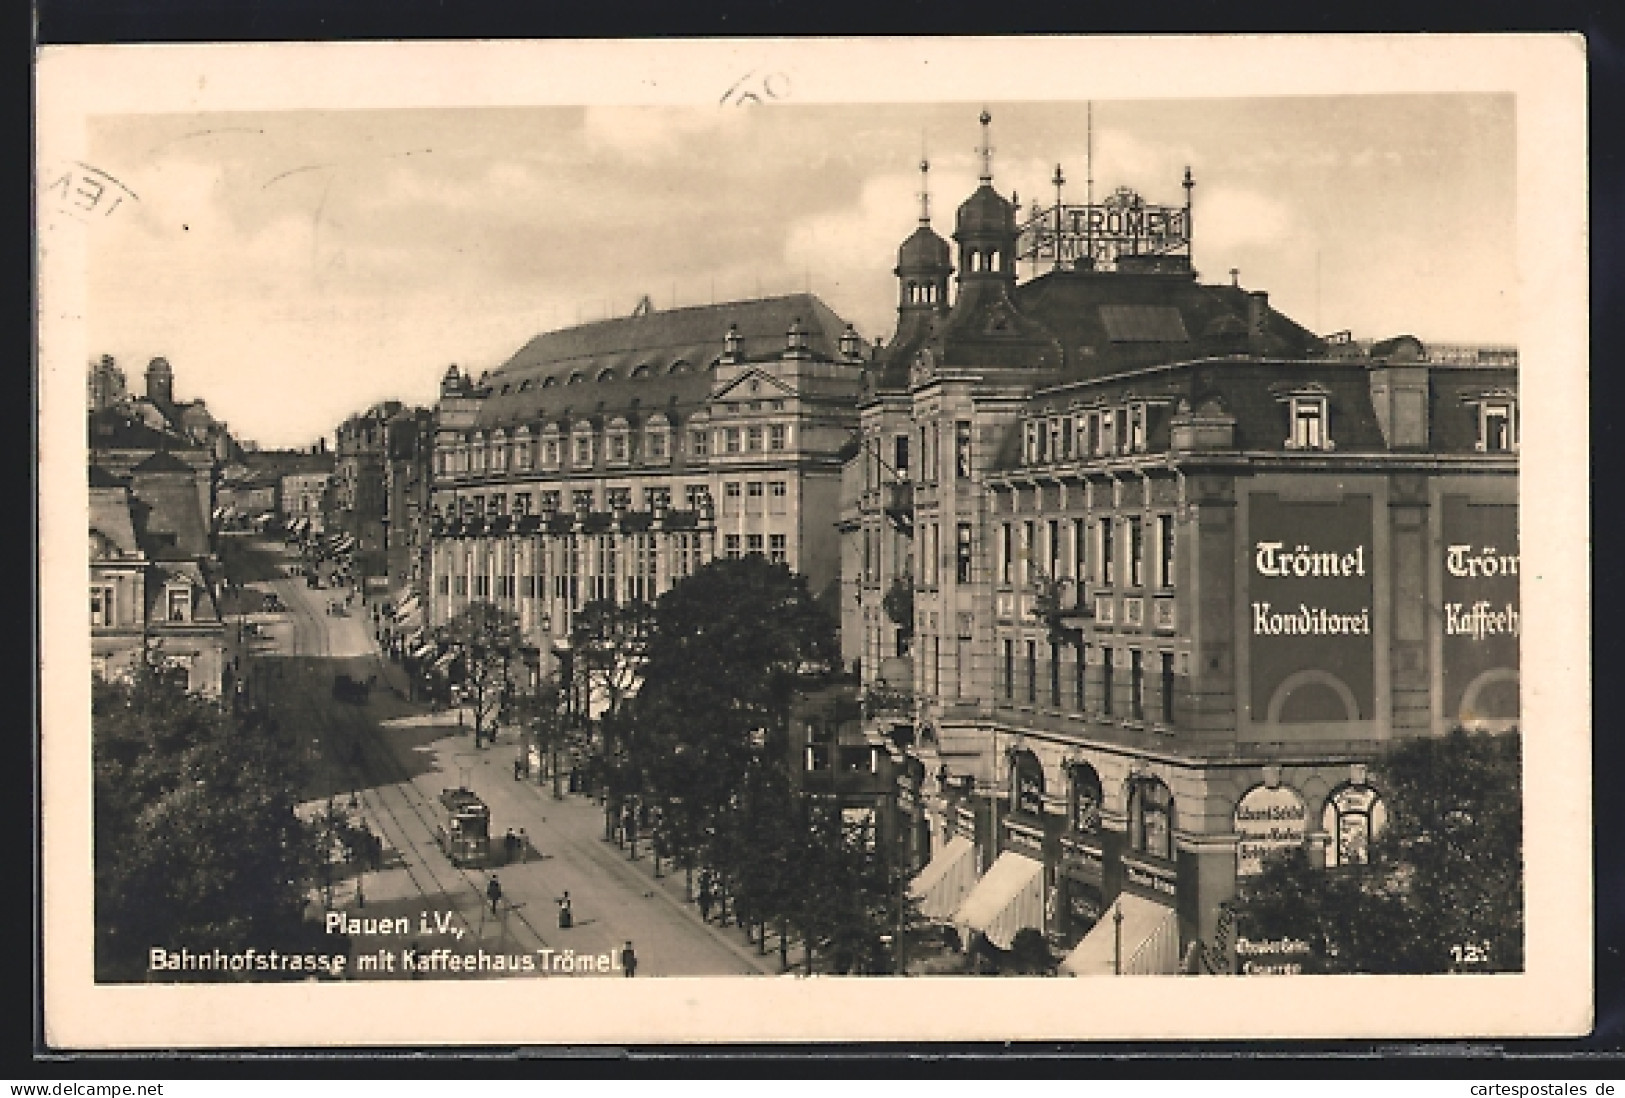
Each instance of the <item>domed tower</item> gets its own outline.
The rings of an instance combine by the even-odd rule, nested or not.
[[[146,395],[149,401],[161,409],[168,409],[173,404],[173,373],[170,365],[164,357],[156,357],[150,361],[145,374]]]
[[[990,114],[985,110],[979,115],[984,137],[979,152],[981,160],[980,186],[958,209],[954,238],[959,246],[958,281],[962,287],[983,283],[1000,283],[1013,287],[1016,278],[1015,261],[1017,230],[1014,206],[994,190],[992,184],[992,149],[989,138]]]
[[[949,244],[931,228],[928,184],[929,160],[922,159],[920,166],[922,181],[919,225],[900,247],[895,273],[899,281],[899,304],[900,318],[912,313],[945,313],[948,307],[948,280],[953,271]]]

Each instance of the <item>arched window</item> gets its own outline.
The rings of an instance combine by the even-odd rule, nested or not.
[[[540,447],[542,468],[550,470],[558,469],[560,463],[562,446],[559,428],[556,424],[549,423],[544,428],[541,434],[541,443]]]
[[[1133,850],[1163,859],[1171,859],[1173,851],[1172,838],[1174,823],[1174,805],[1172,796],[1166,785],[1158,779],[1147,777],[1133,780],[1129,792],[1129,843]]]
[[[1379,794],[1369,786],[1350,783],[1340,787],[1329,795],[1323,812],[1322,825],[1328,836],[1325,855],[1327,868],[1344,865],[1365,864],[1369,861],[1371,844],[1384,828],[1387,818],[1387,809]]]
[[[1016,812],[1035,817],[1042,815],[1042,803],[1045,785],[1042,764],[1031,751],[1023,749],[1012,754],[1010,761],[1010,806]]]
[[[649,418],[644,427],[645,434],[643,456],[645,462],[663,464],[670,460],[672,448],[670,441],[671,428],[668,419],[662,414],[655,414]]]
[[[628,422],[625,418],[618,417],[611,421],[606,430],[606,461],[615,464],[624,464],[630,460],[630,430]]]
[[[591,467],[595,459],[595,450],[594,439],[591,424],[581,422],[572,432],[571,464],[577,468]]]
[[[529,470],[533,464],[533,453],[529,425],[521,425],[515,433],[512,445],[513,467],[518,470]]]
[[[1071,830],[1081,834],[1091,834],[1099,831],[1101,822],[1102,784],[1098,774],[1092,766],[1083,762],[1075,762],[1069,769],[1068,812],[1068,823]]]

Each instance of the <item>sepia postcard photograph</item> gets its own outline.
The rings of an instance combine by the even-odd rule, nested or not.
[[[1592,1024],[1592,924],[1587,487],[1584,40],[1562,36],[1328,38],[851,39],[46,48],[37,67],[44,1038],[54,1048],[1584,1035]]]

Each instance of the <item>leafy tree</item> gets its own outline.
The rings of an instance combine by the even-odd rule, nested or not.
[[[150,947],[237,951],[248,946],[298,951],[310,943],[312,928],[303,919],[306,887],[321,859],[314,830],[296,816],[294,791],[300,779],[299,750],[292,739],[259,713],[237,722],[213,702],[188,693],[173,679],[142,667],[128,683],[95,682],[93,689],[95,971],[100,981],[143,980]],[[231,974],[199,973],[196,978],[231,978]]]
[[[458,653],[455,669],[464,700],[472,706],[474,723],[474,744],[478,748],[488,736],[493,737],[503,708],[512,690],[514,669],[520,653],[521,637],[517,615],[488,602],[472,602],[446,625],[446,637]]]
[[[1329,869],[1312,866],[1302,849],[1272,855],[1259,875],[1244,885],[1236,905],[1242,934],[1254,938],[1296,938],[1307,942],[1324,971],[1407,974],[1458,971],[1521,971],[1524,963],[1524,922],[1520,740],[1518,733],[1471,733],[1458,729],[1445,736],[1407,739],[1391,747],[1377,768],[1376,781],[1389,807],[1387,827],[1373,843],[1369,863]]]
[[[572,667],[580,709],[590,713],[618,713],[638,688],[646,658],[652,608],[640,599],[621,603],[606,599],[589,602],[574,617],[571,629]]]

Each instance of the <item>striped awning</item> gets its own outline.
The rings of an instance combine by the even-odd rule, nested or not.
[[[1174,908],[1123,891],[1079,944],[1060,964],[1062,974],[1081,976],[1098,975],[1170,975],[1179,971],[1179,937],[1177,913]],[[1122,915],[1120,928],[1117,919],[1118,913]]]
[[[910,891],[921,899],[920,911],[928,918],[944,920],[951,916],[976,882],[976,848],[968,838],[956,835],[932,859],[910,885]]]
[[[1043,931],[1043,862],[1012,851],[1002,853],[965,899],[952,918],[963,938],[968,940],[970,931],[980,931],[997,947],[1008,950],[1017,931],[1028,927]]]

